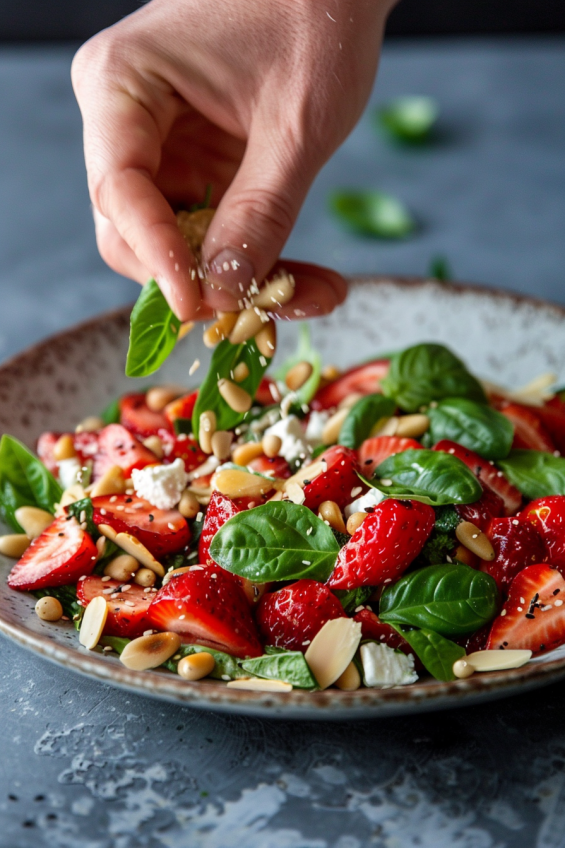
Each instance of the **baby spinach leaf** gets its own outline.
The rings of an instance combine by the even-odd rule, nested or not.
[[[430,422],[429,433],[433,444],[443,439],[454,441],[475,452],[486,459],[495,460],[505,458],[511,449],[514,433],[513,425],[508,418],[488,405],[476,402],[467,398],[456,397],[439,401],[436,406],[430,406],[427,412]]]
[[[405,206],[396,198],[378,191],[340,190],[332,193],[329,199],[330,209],[348,228],[361,235],[387,239],[399,239],[407,237],[416,227],[415,220]]]
[[[36,457],[18,440],[8,435],[3,435],[0,444],[0,514],[9,525],[19,533],[23,532],[15,517],[15,510],[22,506],[36,506],[54,514],[56,503],[60,501],[63,489],[41,461]]]
[[[473,503],[482,496],[482,487],[478,480],[462,461],[448,453],[423,449],[410,449],[389,457],[376,468],[372,484],[389,496],[411,498],[435,505]],[[392,481],[392,485],[384,485],[383,480]]]
[[[421,144],[429,140],[439,114],[439,108],[437,103],[433,98],[425,96],[400,96],[377,110],[376,117],[379,125],[394,141],[411,144]]]
[[[349,615],[353,614],[358,606],[363,605],[367,602],[375,590],[374,587],[363,586],[350,590],[333,590],[333,594],[337,596],[341,603],[345,612]]]
[[[368,438],[373,427],[379,420],[391,417],[395,410],[395,404],[393,400],[379,393],[375,393],[361,398],[353,405],[344,421],[339,434],[338,444],[354,449],[358,448],[364,440]]]
[[[420,343],[392,356],[388,373],[381,381],[381,388],[385,395],[393,398],[402,409],[408,412],[415,412],[434,401],[455,397],[466,397],[479,402],[486,403],[486,397],[478,380],[470,374],[462,361],[444,345],[430,343]]]
[[[237,514],[227,521],[214,536],[210,548],[210,556],[226,570],[259,583],[306,578],[315,579],[324,582],[332,572],[339,552],[339,546],[329,526],[306,507],[285,501],[271,501],[261,506]]]
[[[429,673],[435,678],[442,681],[451,681],[456,679],[453,670],[453,664],[459,659],[465,655],[465,649],[456,643],[433,631],[425,629],[414,629],[400,625],[392,625],[397,632],[407,641]]]
[[[203,652],[211,654],[215,661],[215,665],[209,677],[216,679],[227,680],[232,680],[244,677],[254,676],[252,672],[242,670],[237,659],[229,654],[205,646],[197,645],[183,644],[178,650],[175,655],[178,659],[171,658],[161,665],[171,671],[177,673],[179,659],[193,654]]]
[[[126,376],[131,377],[143,377],[156,371],[169,356],[176,344],[181,322],[173,313],[155,280],[151,279],[144,285],[131,313],[130,324],[130,337],[126,363]]]
[[[283,363],[277,370],[274,375],[277,380],[284,381],[285,377],[289,370],[300,362],[306,361],[312,365],[313,369],[311,376],[296,393],[300,404],[309,404],[319,387],[322,363],[321,354],[312,346],[310,329],[308,323],[302,322],[299,328],[299,338],[296,352]]]
[[[550,495],[565,495],[565,458],[557,457],[550,453],[525,449],[517,449],[511,451],[506,459],[497,461],[497,464],[511,483],[518,488],[521,493],[531,500]]]
[[[397,583],[385,589],[380,602],[379,617],[390,624],[404,624],[431,630],[446,636],[461,635],[478,629],[493,619],[498,610],[499,598],[496,582],[491,576],[464,565],[454,564],[444,564],[423,568],[401,578]]]
[[[281,650],[274,653],[269,653],[260,657],[240,661],[240,665],[243,670],[261,678],[281,680],[292,684],[294,688],[309,689],[317,689],[318,685],[301,651],[287,651]]]
[[[100,534],[96,525],[93,520],[93,506],[91,498],[84,498],[68,505],[66,509],[68,514],[74,516],[79,523],[86,523],[86,530],[88,534],[96,540]]]
[[[58,587],[52,587],[45,589],[36,590],[32,593],[36,598],[49,597],[54,597],[60,601],[64,615],[68,617],[74,625],[75,629],[79,630],[85,608],[78,603],[76,589],[76,585],[66,585]]]

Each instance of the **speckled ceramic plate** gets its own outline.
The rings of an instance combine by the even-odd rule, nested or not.
[[[312,323],[313,338],[326,363],[348,366],[384,351],[421,341],[439,341],[452,347],[478,375],[509,386],[520,386],[543,371],[553,371],[565,383],[565,310],[553,305],[477,287],[445,285],[430,281],[378,279],[354,280],[347,303],[332,315]],[[101,655],[81,648],[76,632],[68,621],[50,625],[36,618],[32,596],[10,590],[5,583],[12,562],[0,557],[0,630],[14,640],[54,662],[104,682],[147,695],[198,707],[267,716],[319,719],[363,718],[445,708],[518,693],[565,677],[565,649],[560,649],[517,670],[478,675],[448,684],[429,680],[409,686],[384,690],[364,689],[349,693],[335,690],[313,693],[295,690],[287,694],[270,694],[229,689],[219,681],[191,683],[165,671],[136,672],[125,669],[115,655]],[[0,368],[0,431],[15,435],[31,447],[42,430],[65,430],[88,414],[98,413],[111,399],[136,385],[124,376],[129,310],[125,309],[95,319],[56,336],[18,356]],[[196,330],[183,341],[162,370],[160,379],[186,385],[188,367],[197,356],[205,369],[210,356]],[[296,325],[286,324],[281,327],[278,356],[291,352],[296,336]]]

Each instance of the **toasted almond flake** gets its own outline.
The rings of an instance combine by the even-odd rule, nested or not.
[[[518,668],[526,664],[532,656],[532,650],[505,649],[507,650],[485,650],[471,653],[466,657],[466,661],[471,665],[476,672],[483,672]]]
[[[171,632],[161,632],[154,634],[141,636],[127,644],[120,656],[120,661],[128,668],[134,670],[145,670],[157,667],[176,653],[181,646],[181,639],[178,634]]]
[[[91,651],[98,643],[103,631],[106,621],[108,613],[108,606],[105,598],[100,595],[92,599],[86,608],[81,624],[79,635],[79,640],[82,645]]]
[[[305,499],[305,495],[303,489],[296,481],[287,480],[283,488],[283,489],[286,494],[291,501],[296,504],[300,504],[304,503]]]
[[[164,568],[141,542],[129,533],[117,533],[113,540],[124,551],[132,556],[145,567],[150,569],[155,572],[158,576],[163,577],[165,573]],[[99,525],[99,529],[103,532],[101,527],[104,525]]]
[[[361,639],[361,624],[347,618],[341,618],[327,621],[313,639],[305,654],[305,658],[320,687],[324,689],[334,683],[343,673],[353,658]]]
[[[235,689],[270,692],[289,692],[293,689],[292,684],[279,680],[262,679],[254,678],[241,678],[236,680],[232,680],[227,683],[227,687]]]

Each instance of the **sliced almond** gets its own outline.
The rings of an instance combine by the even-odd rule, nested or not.
[[[482,672],[502,670],[518,668],[526,664],[530,659],[532,655],[532,651],[523,649],[508,649],[502,650],[499,649],[495,650],[485,650],[471,653],[465,658],[468,664],[477,672]]]
[[[105,495],[124,494],[126,489],[126,483],[122,467],[114,465],[107,469],[99,480],[98,480],[91,486],[90,493],[91,498]]]
[[[159,576],[163,577],[165,573],[165,569],[155,558],[145,546],[136,538],[128,533],[118,533],[113,540],[120,548],[133,557],[143,566],[150,569]],[[101,524],[98,528],[101,529]]]
[[[15,517],[30,540],[37,538],[53,523],[54,517],[50,512],[33,506],[22,506],[15,510]]]
[[[90,650],[94,649],[98,643],[102,634],[106,621],[108,613],[108,606],[106,600],[103,596],[97,596],[92,599],[85,610],[81,624],[79,635],[79,640],[82,645]]]
[[[361,624],[348,618],[338,618],[327,621],[313,639],[305,654],[305,658],[320,687],[325,689],[334,683],[344,672],[353,658],[361,640]]]
[[[128,643],[120,655],[120,661],[129,669],[142,671],[160,666],[177,652],[181,644],[181,637],[175,632],[160,632],[153,634],[139,637]]]
[[[227,687],[235,689],[270,692],[290,692],[293,688],[292,684],[279,680],[252,678],[241,678],[227,683]]]
[[[305,494],[303,488],[297,481],[288,480],[284,482],[283,490],[290,501],[298,505],[304,504],[305,499]]]
[[[118,535],[114,528],[109,525],[103,524],[98,524],[98,531],[105,537],[109,539],[114,542]]]

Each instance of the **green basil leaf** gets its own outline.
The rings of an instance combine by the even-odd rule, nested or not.
[[[378,191],[367,191],[341,190],[332,192],[329,199],[330,209],[346,226],[357,234],[386,239],[401,239],[407,237],[417,227],[414,219],[406,207],[396,198]]]
[[[237,514],[227,521],[214,536],[210,548],[210,555],[214,561],[229,571],[258,583],[309,578],[325,582],[333,570],[339,551],[339,546],[330,527],[305,506],[283,501],[271,501],[263,505]]]
[[[102,412],[101,417],[105,424],[108,425],[114,423],[120,423],[120,400],[121,399],[117,398],[110,403]]]
[[[3,435],[0,444],[0,515],[18,533],[24,532],[15,518],[15,510],[22,506],[36,506],[54,514],[56,503],[60,501],[62,494],[62,488],[41,461],[36,457],[18,440],[8,435]]]
[[[511,451],[506,459],[497,461],[497,465],[512,484],[524,495],[531,500],[551,495],[565,495],[565,458],[557,457],[550,453],[525,449],[517,449]]]
[[[427,276],[440,282],[448,282],[454,277],[448,261],[444,256],[438,255],[431,259]]]
[[[192,435],[192,419],[184,418],[176,418],[173,423],[175,435],[183,435],[181,434]]]
[[[233,380],[233,372],[239,363],[245,363],[249,370],[248,376],[238,385],[254,397],[270,361],[261,355],[254,341],[250,340],[240,345],[233,345],[226,338],[215,347],[208,372],[198,392],[192,418],[192,428],[194,435],[198,439],[200,415],[205,411],[210,410],[216,414],[216,426],[218,430],[231,430],[244,420],[246,413],[238,413],[228,405],[219,392],[218,383],[220,379]]]
[[[496,583],[490,575],[464,565],[454,564],[443,564],[421,569],[403,577],[395,584],[385,589],[380,602],[379,619],[392,624],[404,624],[431,630],[446,636],[462,635],[477,630],[493,619],[498,611],[499,597]]]
[[[361,398],[353,405],[344,421],[339,434],[338,444],[354,449],[358,448],[364,440],[368,438],[373,427],[379,420],[391,417],[395,410],[395,404],[393,400],[380,393],[374,393]]]
[[[358,606],[363,605],[367,602],[375,590],[374,587],[363,586],[350,590],[333,590],[333,594],[337,596],[341,603],[345,612],[349,615],[353,614]]]
[[[54,597],[60,601],[64,615],[68,617],[74,626],[79,631],[85,608],[78,603],[76,589],[76,585],[66,585],[58,587],[52,587],[45,589],[35,590],[32,594],[38,599],[45,597]]]
[[[111,647],[116,653],[121,654],[125,648],[132,640],[125,637],[121,637],[102,635],[99,641],[98,645],[102,647]]]
[[[431,405],[427,411],[430,422],[429,433],[433,444],[443,439],[454,441],[490,460],[502,459],[507,456],[511,448],[514,435],[514,427],[508,418],[486,404],[476,402],[467,398],[457,397],[439,401],[436,406]]]
[[[435,505],[474,503],[482,496],[481,484],[470,469],[458,458],[445,452],[422,449],[410,449],[389,457],[376,468],[372,484],[389,496],[410,498],[423,501]],[[392,480],[392,485],[384,485],[382,480]]]
[[[193,654],[203,652],[209,653],[214,657],[215,665],[209,677],[216,679],[227,680],[232,680],[244,677],[253,676],[252,672],[245,671],[241,668],[237,659],[229,654],[207,647],[199,645],[182,644],[175,655],[178,659],[171,658],[161,665],[174,673],[178,673],[178,665],[179,659]]]
[[[407,641],[429,673],[435,678],[441,681],[451,681],[456,679],[453,670],[453,664],[467,653],[463,647],[433,631],[425,629],[413,629],[397,625],[392,625],[397,632]]]
[[[274,653],[269,653],[261,657],[239,661],[242,669],[260,678],[281,680],[292,684],[294,688],[307,689],[311,690],[319,688],[317,683],[301,651],[281,651]]]
[[[155,280],[151,279],[144,285],[131,313],[130,322],[130,337],[126,363],[126,376],[131,377],[142,377],[157,371],[173,350],[177,341],[181,322],[173,313]]]
[[[93,520],[93,506],[91,498],[84,498],[68,505],[66,508],[67,514],[74,516],[79,523],[86,522],[86,530],[88,534],[96,540],[100,534],[96,525]],[[109,540],[107,540],[106,545]]]
[[[299,338],[296,352],[283,363],[277,370],[274,375],[277,380],[284,381],[286,375],[290,369],[300,362],[305,361],[309,362],[313,368],[312,374],[300,389],[296,393],[300,404],[309,404],[316,393],[320,382],[322,363],[321,355],[312,346],[310,329],[308,323],[302,322],[299,328]]]
[[[437,103],[433,98],[425,96],[403,96],[395,99],[378,109],[376,113],[378,124],[394,141],[413,144],[419,144],[428,141],[439,116],[439,108]]]
[[[422,343],[406,349],[392,357],[388,373],[381,381],[381,387],[384,394],[393,398],[402,409],[408,412],[415,412],[435,401],[455,397],[466,397],[486,404],[486,397],[478,380],[470,374],[462,361],[447,348],[440,344]]]

